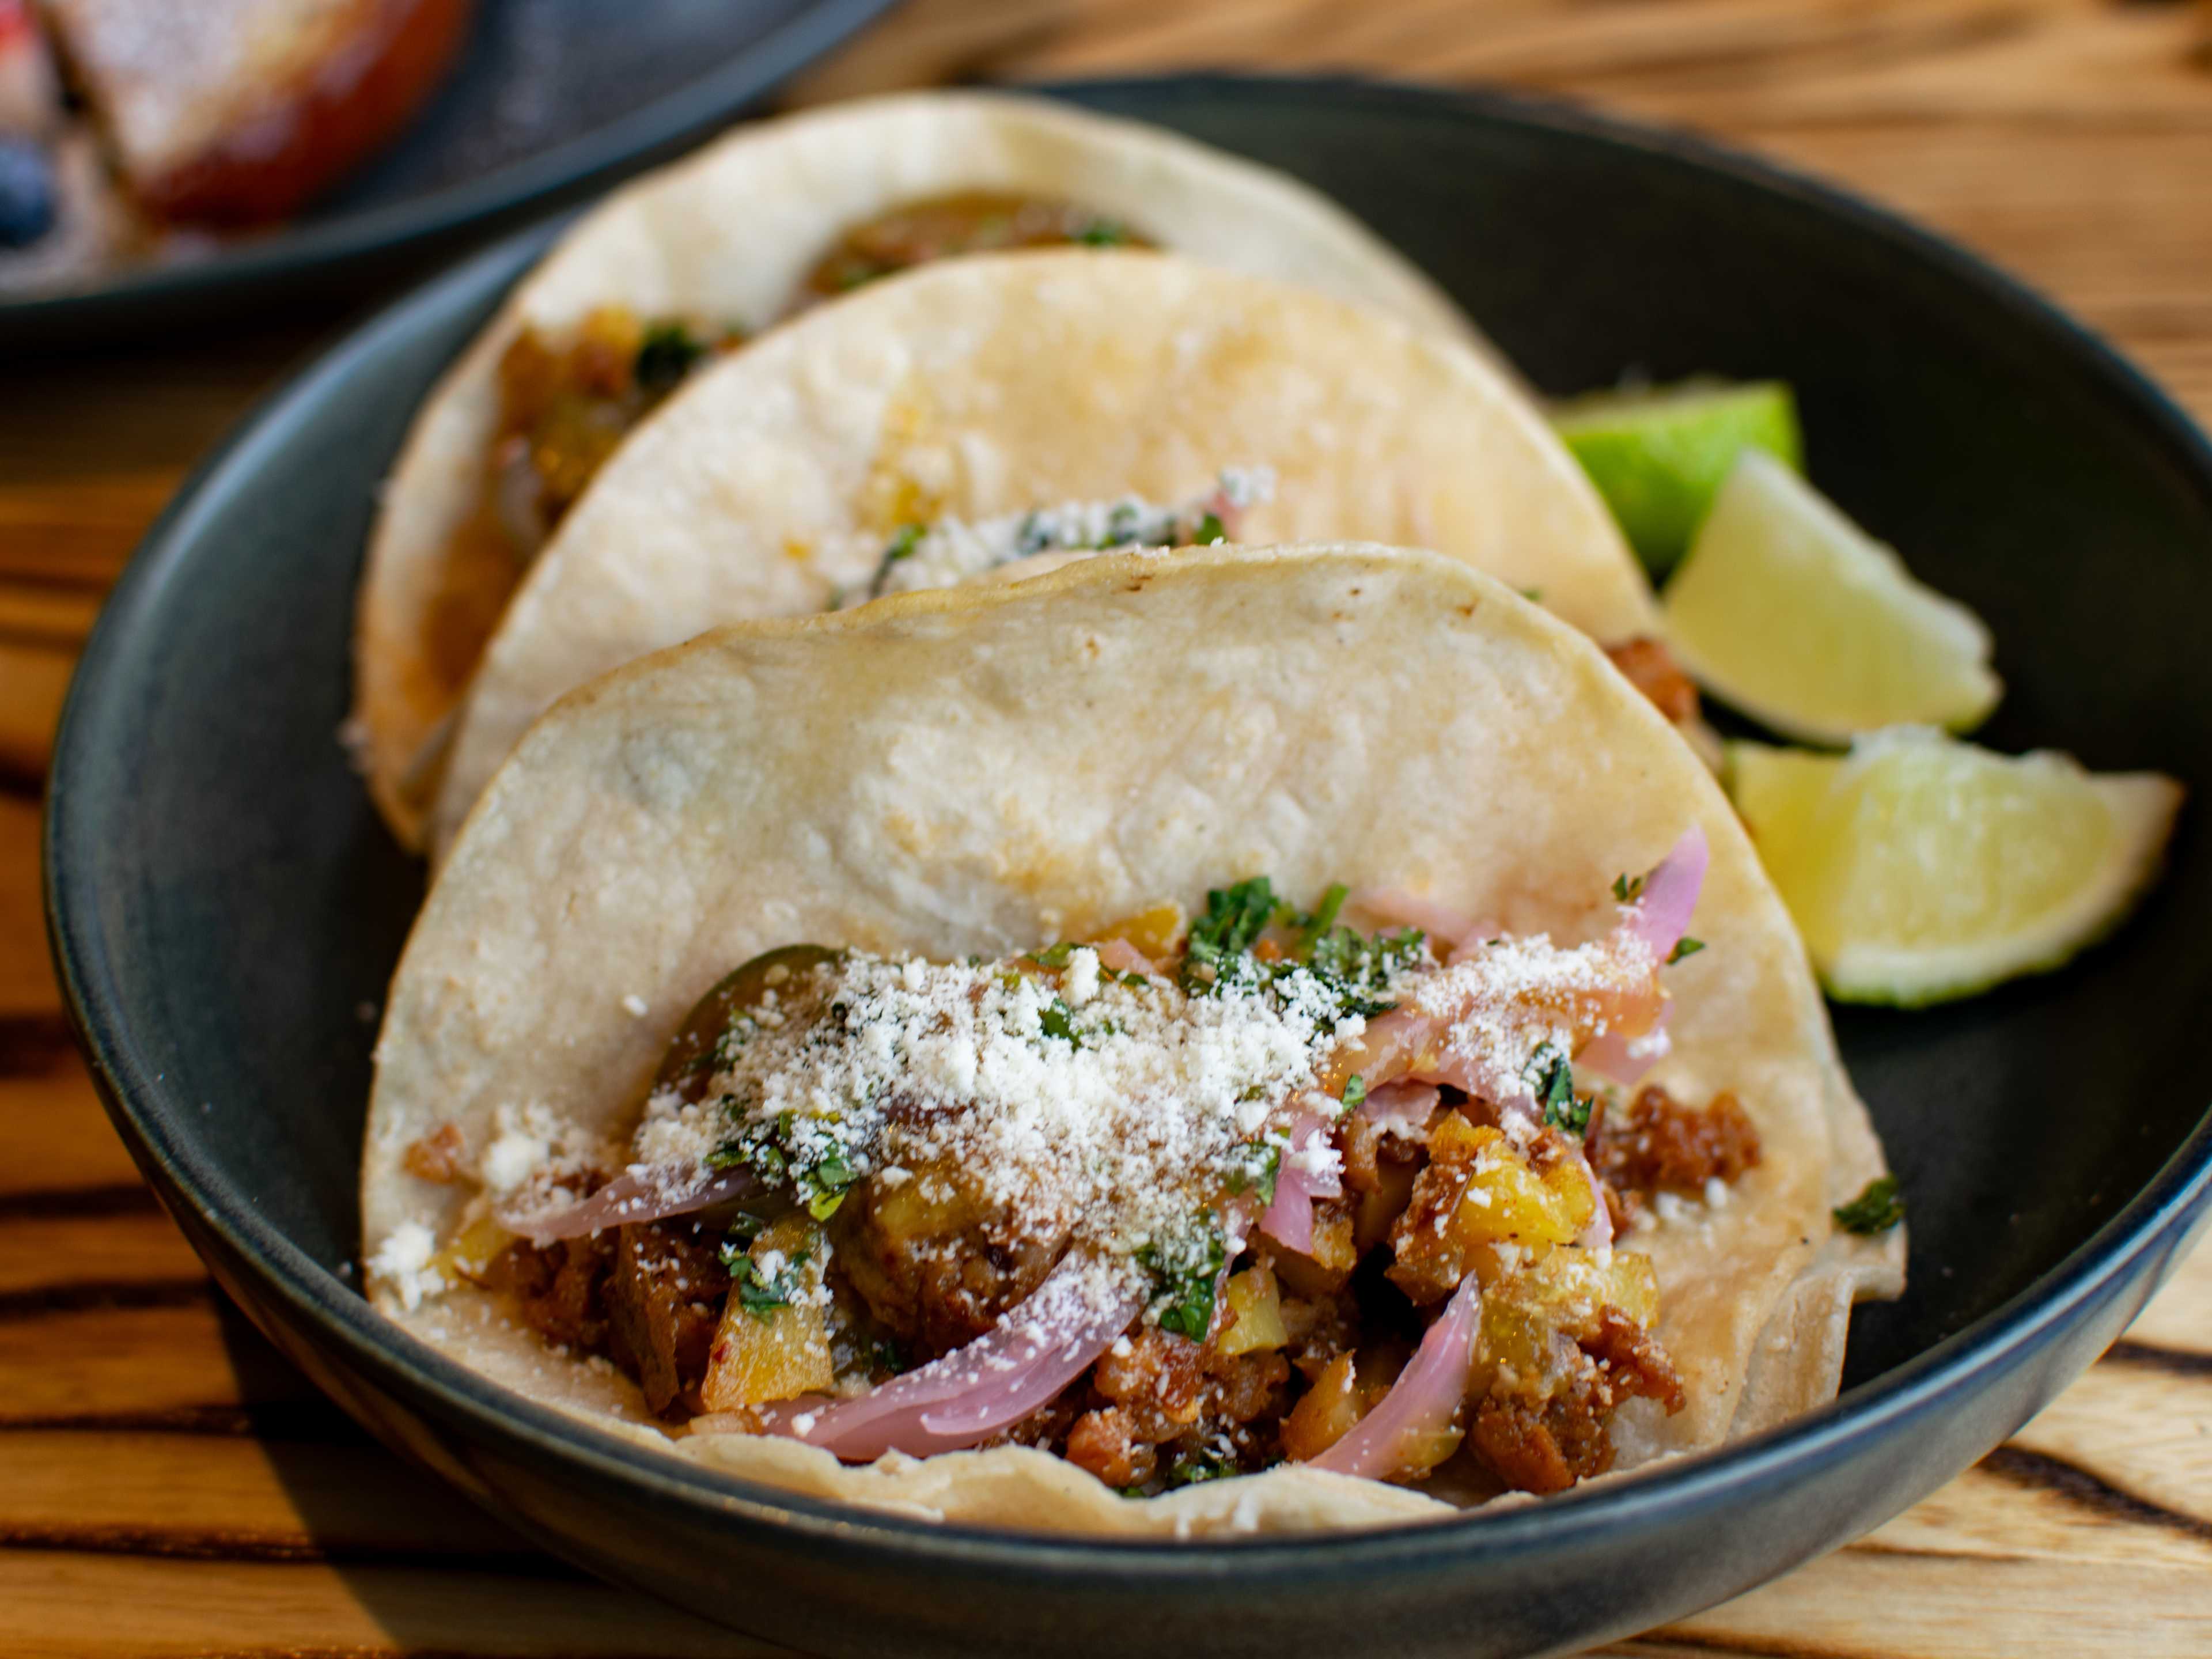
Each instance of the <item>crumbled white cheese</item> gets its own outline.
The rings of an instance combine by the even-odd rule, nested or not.
[[[1099,986],[1100,963],[1097,950],[1085,946],[1072,951],[1060,984],[1061,995],[1072,1008],[1082,1008],[1097,995]]]
[[[842,609],[882,595],[950,586],[1022,558],[1048,552],[1176,546],[1197,539],[1208,515],[1221,524],[1223,534],[1208,539],[1228,539],[1233,528],[1226,520],[1273,496],[1276,477],[1271,466],[1223,468],[1214,489],[1179,506],[1164,507],[1132,495],[1113,501],[1071,501],[1052,507],[969,522],[955,518],[944,519],[892,544],[875,579],[842,594],[836,602]]]
[[[649,1012],[648,1005],[643,998],[633,993],[626,995],[622,999],[622,1007],[635,1018],[644,1018]]]
[[[546,1107],[534,1103],[520,1109],[503,1104],[495,1112],[494,1135],[479,1161],[479,1179],[484,1188],[495,1194],[505,1194],[520,1187],[555,1162],[556,1147],[566,1147],[574,1133]]]
[[[365,1265],[371,1278],[389,1285],[399,1297],[404,1308],[412,1312],[427,1298],[441,1293],[447,1286],[444,1277],[433,1264],[437,1248],[435,1237],[426,1224],[410,1221],[395,1227]]]

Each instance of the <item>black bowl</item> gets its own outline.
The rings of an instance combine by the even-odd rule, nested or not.
[[[378,483],[417,398],[545,240],[541,234],[493,251],[391,309],[272,398],[199,475],[149,538],[88,648],[58,739],[47,827],[47,899],[55,950],[76,1021],[118,1127],[216,1274],[284,1351],[351,1412],[538,1540],[590,1568],[749,1630],[824,1652],[1522,1654],[1575,1648],[1714,1603],[1875,1525],[1968,1466],[2054,1395],[2121,1331],[2186,1243],[2212,1196],[2212,1052],[2197,1040],[2211,975],[2212,856],[2199,814],[2185,819],[2169,876],[2139,919],[2067,970],[1933,1012],[1847,1012],[1841,1036],[1914,1206],[1912,1287],[1902,1302],[1860,1315],[1844,1397],[1784,1430],[1630,1483],[1435,1527],[1286,1541],[1102,1544],[909,1524],[684,1469],[511,1398],[387,1327],[354,1292],[356,1159],[378,1001],[421,890],[419,873],[382,832],[339,750],[353,584]],[[1802,398],[1814,477],[1854,514],[1993,623],[2010,692],[1990,740],[2068,748],[2099,768],[2157,766],[2212,789],[2212,448],[2158,392],[2093,337],[1960,252],[1826,189],[1693,143],[1498,97],[1341,82],[1193,78],[1064,88],[1079,102],[1152,118],[1282,166],[1327,188],[1428,267],[1547,391],[1568,392],[1642,371],[1787,376]]]

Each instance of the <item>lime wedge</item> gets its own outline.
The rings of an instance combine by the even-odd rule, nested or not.
[[[1841,745],[1855,734],[1909,722],[1967,731],[1984,719],[2001,696],[2002,684],[1990,666],[1990,635],[1973,611],[1915,582],[1893,550],[1869,538],[1796,474],[1754,450],[1741,456],[1661,601],[1668,645],[1690,674],[1729,703],[1779,732],[1808,741]]]
[[[1738,457],[1748,446],[1769,452],[1793,468],[1802,465],[1801,435],[1791,390],[1784,382],[1735,383],[1692,380],[1670,387],[1591,394],[1560,403],[1552,410],[1555,428],[1592,480],[1643,562],[1655,577],[1663,576],[1679,561]]]
[[[1822,755],[1740,742],[1727,747],[1727,785],[1830,993],[1840,1000],[1915,1006],[1970,995],[2012,977],[2057,967],[2117,926],[2154,879],[2183,794],[2179,784],[2158,774],[2091,775],[2069,757],[2045,750],[2011,759],[1923,728],[1902,727],[1861,739],[1847,756]]]

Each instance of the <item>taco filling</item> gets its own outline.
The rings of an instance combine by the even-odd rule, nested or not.
[[[1043,555],[1211,545],[1236,538],[1243,517],[1253,507],[1273,497],[1273,470],[1261,466],[1224,468],[1212,489],[1177,507],[1163,507],[1136,495],[1124,495],[1112,501],[1079,501],[969,522],[956,518],[903,525],[886,545],[868,582],[835,592],[830,609],[842,609],[890,594],[956,586],[1023,560]]]
[[[428,629],[433,665],[449,691],[458,693],[465,684],[520,579],[592,477],[628,435],[695,370],[745,342],[744,329],[684,316],[641,317],[627,306],[593,307],[574,328],[555,331],[525,324],[497,361],[498,412],[474,512],[456,528]],[[1145,247],[1151,245],[1118,222],[1069,204],[1002,192],[967,191],[907,204],[849,228],[811,268],[781,310],[785,317],[901,270],[960,254],[1062,246]]]
[[[1425,1481],[1449,1462],[1457,1490],[1554,1492],[1610,1467],[1616,1413],[1680,1411],[1684,1387],[1655,1334],[1662,1289],[1633,1238],[1657,1206],[1727,1203],[1729,1183],[1759,1161],[1759,1134],[1730,1095],[1694,1109],[1654,1088],[1620,1097],[1667,1048],[1665,969],[1699,947],[1684,934],[1706,860],[1695,830],[1647,878],[1621,880],[1612,931],[1579,947],[1503,934],[1401,894],[1329,890],[1310,913],[1280,903],[1264,877],[1214,891],[1188,926],[1172,905],[1013,959],[951,963],[793,945],[753,960],[713,988],[671,1042],[625,1156],[512,1113],[476,1165],[483,1187],[443,1251],[404,1228],[370,1265],[411,1300],[464,1278],[501,1295],[517,1318],[555,1345],[607,1358],[638,1382],[650,1408],[694,1432],[789,1436],[853,1462],[1012,1443],[1049,1450],[1133,1496],[1294,1462],[1379,1480]],[[469,1151],[445,1127],[408,1149],[410,1171],[459,1180]]]

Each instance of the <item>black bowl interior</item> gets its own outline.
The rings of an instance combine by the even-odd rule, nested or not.
[[[234,307],[256,293],[277,295],[307,272],[367,264],[357,278],[372,282],[413,249],[505,224],[682,148],[885,9],[891,0],[480,0],[453,72],[396,141],[286,225],[185,264],[118,270],[90,287],[0,300],[0,344],[44,349],[170,326],[179,316]]]
[[[447,1470],[510,1430],[562,1482],[647,1504],[644,1528],[717,1528],[733,1559],[757,1564],[779,1520],[872,1580],[848,1627],[787,1626],[757,1608],[737,1617],[854,1646],[902,1571],[983,1574],[1006,1607],[1051,1583],[1067,1605],[1247,1605],[1249,1637],[1316,1650],[1331,1631],[1413,1651],[1456,1629],[1460,1651],[1522,1651],[1634,1626],[1712,1598],[1879,1520],[1984,1451],[2116,1334],[2204,1198],[2212,1060],[2194,1026],[2212,982],[2212,858],[2201,812],[2185,813],[2165,884],[2120,934],[2065,970],[1937,1012],[1840,1011],[1838,1032],[1912,1205],[1912,1283],[1904,1300],[1858,1316],[1844,1401],[1801,1429],[1658,1480],[1402,1540],[1247,1547],[1249,1571],[1223,1577],[1237,1548],[1067,1551],[883,1522],[838,1526],[799,1501],[753,1502],[736,1483],[655,1476],[613,1445],[555,1453],[550,1418],[507,1411],[443,1361],[382,1335],[350,1293],[357,1148],[380,1000],[422,885],[377,823],[340,750],[354,581],[379,480],[422,392],[544,240],[540,234],[493,251],[395,307],[264,407],[156,529],[88,649],[58,750],[49,826],[49,896],[62,969],[119,1123],[264,1323],[322,1375],[350,1375],[410,1422],[427,1413]],[[2212,452],[2179,415],[2100,344],[1968,258],[1832,192],[1695,145],[1506,99],[1342,83],[1191,78],[1068,88],[1082,103],[1152,119],[1291,170],[1340,199],[1439,278],[1543,390],[1568,393],[1637,372],[1785,377],[1800,395],[1816,482],[1992,625],[2008,695],[1984,739],[2006,750],[2052,745],[2101,769],[2155,767],[2212,791],[2212,658],[2197,641],[2212,604]],[[1577,1550],[1638,1547],[1692,1520],[1726,1571],[1629,1573],[1594,1601],[1498,1601],[1502,1562],[1593,1563]],[[540,1536],[605,1570],[686,1596],[685,1581],[597,1544],[507,1489],[495,1499]],[[1357,1570],[1411,1607],[1487,1608],[1493,1624],[1414,1626],[1390,1611],[1289,1596]],[[1246,1639],[1162,1622],[1174,1641],[1240,1652]],[[1834,1478],[1788,1525],[1756,1518]],[[924,1646],[931,1603],[920,1588],[901,1615]]]

